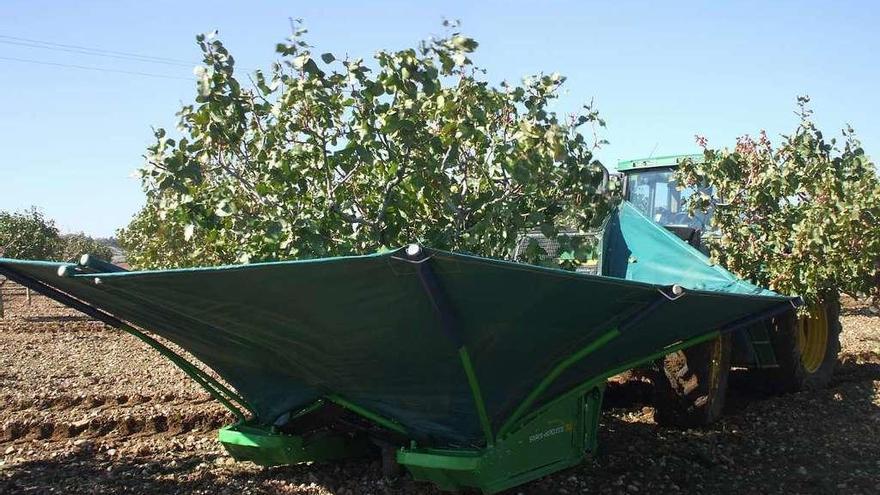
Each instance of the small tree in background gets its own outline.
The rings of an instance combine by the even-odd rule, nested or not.
[[[28,259],[49,259],[54,257],[58,244],[59,233],[53,221],[45,217],[42,212],[35,207],[19,212],[12,212],[0,211],[0,255],[11,258]]]
[[[58,238],[56,250],[52,258],[62,261],[76,261],[83,254],[88,253],[106,261],[111,261],[113,253],[109,246],[105,243],[80,232],[81,233],[66,234],[62,235]]]
[[[0,211],[0,256],[12,258],[42,260],[75,261],[83,254],[88,253],[109,261],[112,257],[112,252],[106,243],[95,239],[83,233],[68,234],[60,235],[53,220],[46,218],[42,212],[35,207],[19,212]]]
[[[234,59],[214,36],[197,37],[205,62],[198,69],[198,97],[179,112],[181,139],[173,139],[160,128],[140,170],[148,204],[118,236],[135,266],[165,267],[368,253],[417,241],[435,247],[509,259],[521,233],[537,227],[550,238],[557,237],[563,212],[571,212],[568,228],[585,229],[603,217],[611,204],[599,190],[605,170],[592,156],[594,145],[578,131],[583,125],[604,125],[589,105],[579,114],[564,119],[548,108],[566,79],[556,74],[526,78],[522,85],[489,85],[470,58],[478,43],[456,31],[407,50],[378,52],[372,63],[315,51],[303,38],[306,31],[297,27],[289,42],[276,46],[281,59],[268,72],[256,71],[248,88],[235,76]],[[539,249],[534,245],[529,256],[538,257]]]
[[[0,257],[41,260],[54,260],[67,261],[84,253],[94,254],[109,261],[112,254],[108,247],[81,233],[60,236],[53,220],[46,218],[40,210],[35,207],[19,212],[0,211]],[[2,296],[0,298],[0,319],[4,316]],[[30,290],[27,288],[27,303],[31,301]],[[6,282],[5,278],[0,281],[0,286]]]
[[[713,211],[713,227],[720,231],[720,236],[706,239],[712,254],[722,265],[757,284],[787,294],[799,294],[811,303],[824,301],[841,293],[857,296],[878,295],[877,272],[880,258],[880,188],[874,164],[868,159],[850,126],[842,131],[842,140],[827,139],[812,121],[807,97],[798,98],[800,125],[775,148],[763,131],[756,140],[748,136],[740,138],[733,150],[709,148],[704,139],[697,138],[704,149],[705,162],[684,161],[677,171],[682,186],[712,185],[715,195],[694,195],[690,203],[691,210]]]

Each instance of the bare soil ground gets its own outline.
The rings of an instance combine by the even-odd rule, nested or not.
[[[136,339],[35,295],[28,306],[20,289],[8,283],[3,287],[6,316],[0,320],[0,494],[29,493],[192,493],[371,494],[437,493],[431,486],[415,483],[405,476],[393,481],[384,481],[378,461],[368,459],[336,464],[264,468],[231,460],[216,440],[216,429],[234,418],[172,365]],[[829,389],[776,397],[760,396],[746,389],[732,390],[724,420],[709,428],[682,430],[657,427],[645,385],[634,381],[610,388],[600,430],[601,455],[589,462],[511,491],[526,494],[551,493],[880,493],[880,318],[851,300],[843,311],[843,345],[838,372]]]

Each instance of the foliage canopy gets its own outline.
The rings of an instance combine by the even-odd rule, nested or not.
[[[106,244],[82,233],[60,235],[54,221],[45,217],[43,213],[34,206],[29,209],[18,212],[0,211],[0,256],[23,259],[70,261],[76,260],[82,254],[89,253],[107,261],[111,260],[112,252]]]
[[[763,131],[757,139],[746,136],[739,138],[734,149],[711,149],[703,138],[697,139],[704,149],[704,162],[685,160],[678,168],[679,181],[684,186],[712,185],[714,194],[693,195],[690,210],[713,211],[713,225],[721,236],[708,236],[707,243],[714,257],[730,270],[758,284],[786,294],[800,294],[810,303],[823,300],[840,292],[852,295],[878,295],[877,272],[880,260],[880,188],[875,165],[867,158],[851,127],[843,129],[841,141],[826,138],[812,120],[807,97],[798,98],[800,124],[775,148]]]
[[[81,232],[78,233],[64,234],[59,237],[54,258],[61,261],[72,261],[76,260],[83,254],[87,253],[106,261],[112,261],[113,253],[109,246],[100,240],[91,237]]]
[[[42,212],[34,207],[18,212],[12,212],[0,211],[0,255],[11,258],[30,259],[48,259],[54,257],[57,247],[59,233],[52,220],[45,217]]]
[[[306,31],[297,25],[289,40],[276,46],[281,59],[267,72],[257,70],[247,86],[238,79],[233,58],[215,35],[197,36],[205,61],[196,69],[199,95],[179,112],[179,140],[159,128],[140,171],[148,204],[118,236],[134,266],[165,267],[344,255],[371,252],[418,242],[434,247],[509,259],[521,233],[535,228],[554,238],[565,221],[567,228],[585,229],[604,217],[610,203],[600,190],[606,169],[592,156],[598,140],[585,138],[580,128],[605,125],[589,104],[577,115],[561,117],[549,108],[566,79],[558,74],[530,76],[520,84],[489,85],[470,57],[479,44],[451,28],[447,36],[422,42],[416,48],[378,52],[371,63],[315,51],[303,38]]]

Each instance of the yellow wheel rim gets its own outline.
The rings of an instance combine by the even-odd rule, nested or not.
[[[809,314],[798,318],[797,345],[803,367],[807,372],[812,373],[818,370],[824,361],[827,348],[827,342],[829,333],[827,316],[823,306],[809,308]]]

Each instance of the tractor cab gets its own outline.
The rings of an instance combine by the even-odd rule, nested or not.
[[[708,230],[710,215],[699,213],[692,216],[687,212],[686,200],[694,194],[701,191],[690,188],[680,188],[675,179],[674,169],[682,159],[702,160],[702,155],[675,155],[660,157],[622,161],[618,162],[617,170],[623,175],[623,185],[624,197],[645,215],[652,219],[695,247],[699,248],[702,234]],[[708,188],[703,192],[711,192]]]

